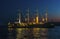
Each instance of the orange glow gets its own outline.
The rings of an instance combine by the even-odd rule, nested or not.
[[[36,16],[36,23],[38,23],[38,16]]]

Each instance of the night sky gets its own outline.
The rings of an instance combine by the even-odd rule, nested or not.
[[[48,14],[49,18],[53,19],[51,18],[59,20],[60,16],[60,0],[0,0],[0,24],[7,23],[9,21],[15,19],[13,18],[17,18],[16,17],[18,13],[17,14],[18,10],[18,9],[22,10],[22,12],[25,12],[29,7],[30,9],[30,11],[33,12],[37,9],[35,8],[38,8],[40,14],[42,14],[43,12],[43,15],[46,10],[47,7],[48,9]],[[23,13],[23,14],[24,14],[25,13]]]

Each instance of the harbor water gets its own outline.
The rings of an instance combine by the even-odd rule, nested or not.
[[[56,28],[0,28],[0,39],[60,39],[60,27],[58,26],[54,27]]]

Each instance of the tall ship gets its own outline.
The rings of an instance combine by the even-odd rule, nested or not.
[[[31,18],[30,15],[30,11],[28,7],[27,11],[26,16],[23,20],[22,14],[19,10],[18,17],[18,21],[12,22],[14,23],[9,22],[8,25],[9,27],[13,27],[24,28],[35,28],[33,27],[40,28],[49,28],[54,27],[54,24],[48,22],[48,13],[47,9],[44,17],[43,15],[40,19],[39,13],[37,8],[36,10],[35,17],[34,14]]]

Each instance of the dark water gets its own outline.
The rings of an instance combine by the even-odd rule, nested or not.
[[[6,39],[8,31],[7,26],[5,29],[5,26],[0,26],[0,39]]]
[[[5,28],[0,27],[0,39],[17,39],[17,31],[12,29],[13,30],[9,32],[7,27]],[[60,27],[58,26],[54,27],[56,28],[49,28],[48,30],[47,37],[48,35],[47,39],[60,39]],[[20,39],[22,39],[21,37]],[[20,32],[21,32],[21,31],[20,30]],[[37,32],[38,32],[38,31],[37,30]],[[25,33],[26,33],[26,32],[25,31]],[[30,33],[30,32],[29,31],[29,33]],[[11,33],[12,33],[12,34],[11,35]],[[30,34],[30,36],[31,36],[31,35]],[[10,36],[10,37],[9,38],[9,36]],[[26,37],[26,36],[25,35],[25,37]]]
[[[48,38],[51,39],[60,39],[60,26],[56,26],[55,28],[48,29]]]

